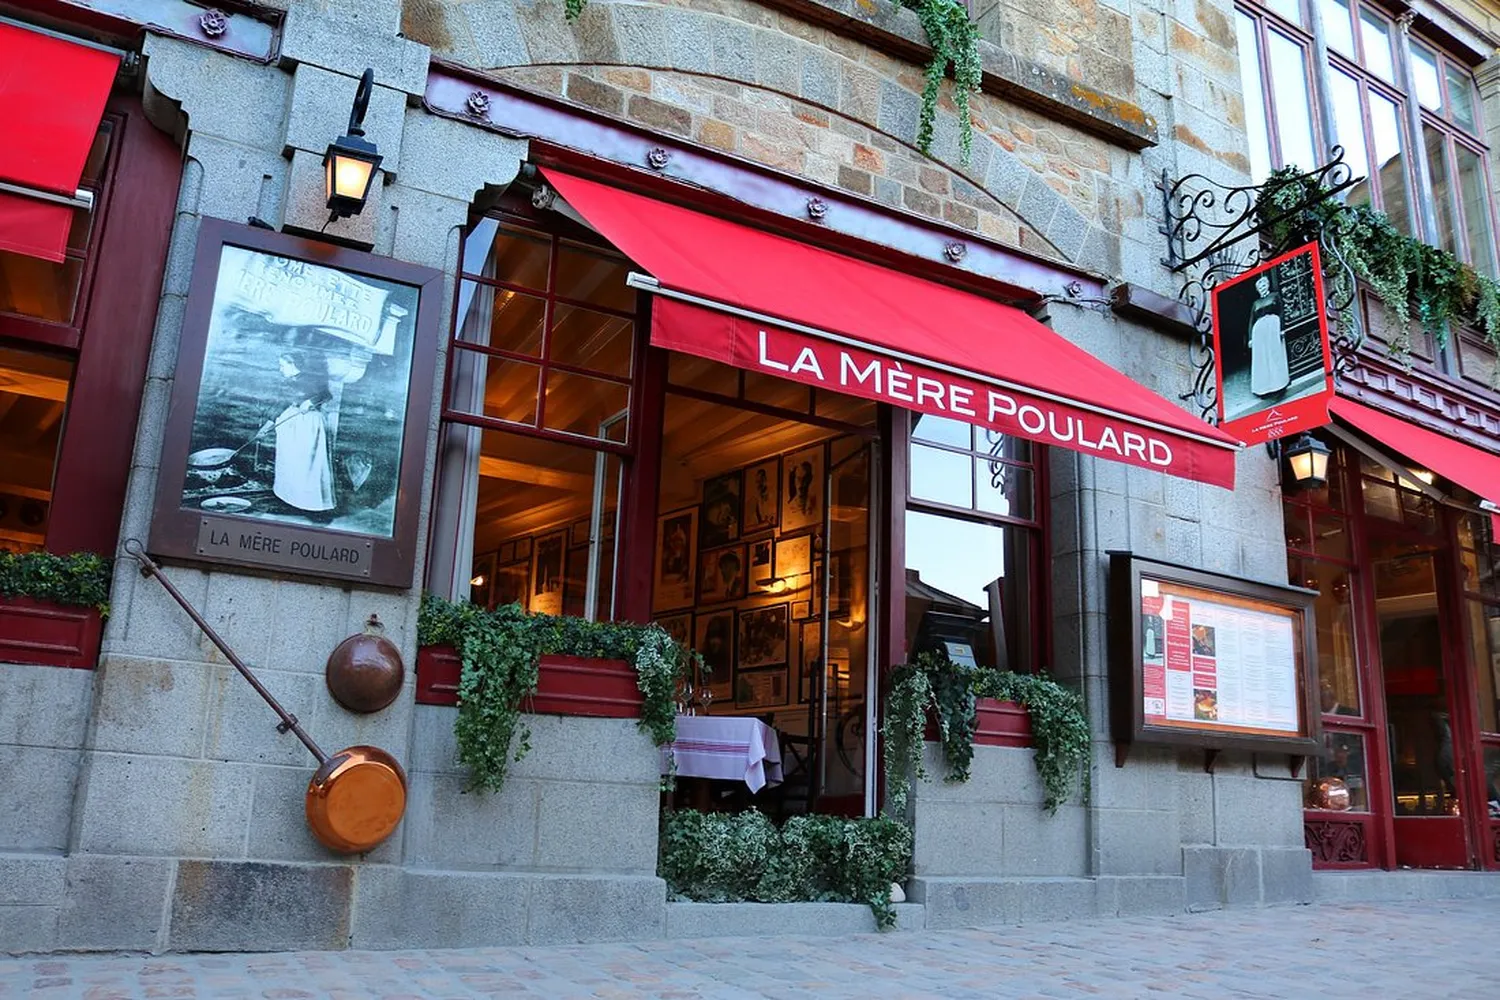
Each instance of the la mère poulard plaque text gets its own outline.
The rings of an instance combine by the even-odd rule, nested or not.
[[[1117,761],[1122,765],[1132,743],[1143,743],[1287,753],[1299,767],[1301,757],[1322,752],[1312,591],[1244,580],[1116,552],[1110,554],[1110,700]]]
[[[220,220],[202,222],[164,442],[149,549],[159,555],[406,588],[412,586],[417,510],[432,389],[441,273],[435,270]]]

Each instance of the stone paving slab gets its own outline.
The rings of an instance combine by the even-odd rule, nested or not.
[[[1079,921],[953,932],[918,932],[811,939],[792,937],[728,938],[560,947],[435,951],[134,956],[90,955],[0,959],[0,999],[15,1000],[144,1000],[157,997],[198,1000],[460,1000],[476,998],[655,998],[659,1000],[854,1000],[941,997],[961,1000],[1087,998],[1319,998],[1488,1000],[1500,997],[1500,900],[1475,900],[1229,910],[1172,917]]]

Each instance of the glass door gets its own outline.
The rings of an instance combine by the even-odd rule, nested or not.
[[[1455,754],[1455,722],[1455,666],[1462,654],[1453,648],[1441,606],[1439,583],[1448,566],[1437,545],[1376,535],[1370,541],[1376,624],[1390,753],[1396,864],[1409,867],[1468,868],[1472,859],[1464,819],[1470,805],[1465,800],[1462,756]]]

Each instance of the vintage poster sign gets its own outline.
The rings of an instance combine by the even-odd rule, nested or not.
[[[1315,636],[1310,614],[1315,592],[1234,578],[1120,553],[1111,553],[1110,610],[1111,696],[1115,735],[1118,743],[1155,742],[1196,745],[1208,748],[1280,749],[1293,754],[1316,753],[1319,746]]]
[[[1213,288],[1212,307],[1219,420],[1222,429],[1250,445],[1309,430],[1330,423],[1328,405],[1335,391],[1319,249],[1313,242]]]
[[[439,272],[276,233],[215,220],[204,221],[185,321],[159,480],[150,549],[161,555],[410,587],[416,510],[432,381]]]

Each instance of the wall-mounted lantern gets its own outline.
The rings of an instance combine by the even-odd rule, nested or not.
[[[325,185],[330,221],[357,215],[362,211],[382,158],[375,144],[364,138],[363,122],[373,88],[374,70],[367,68],[361,77],[351,110],[347,132],[329,145],[324,157]]]

